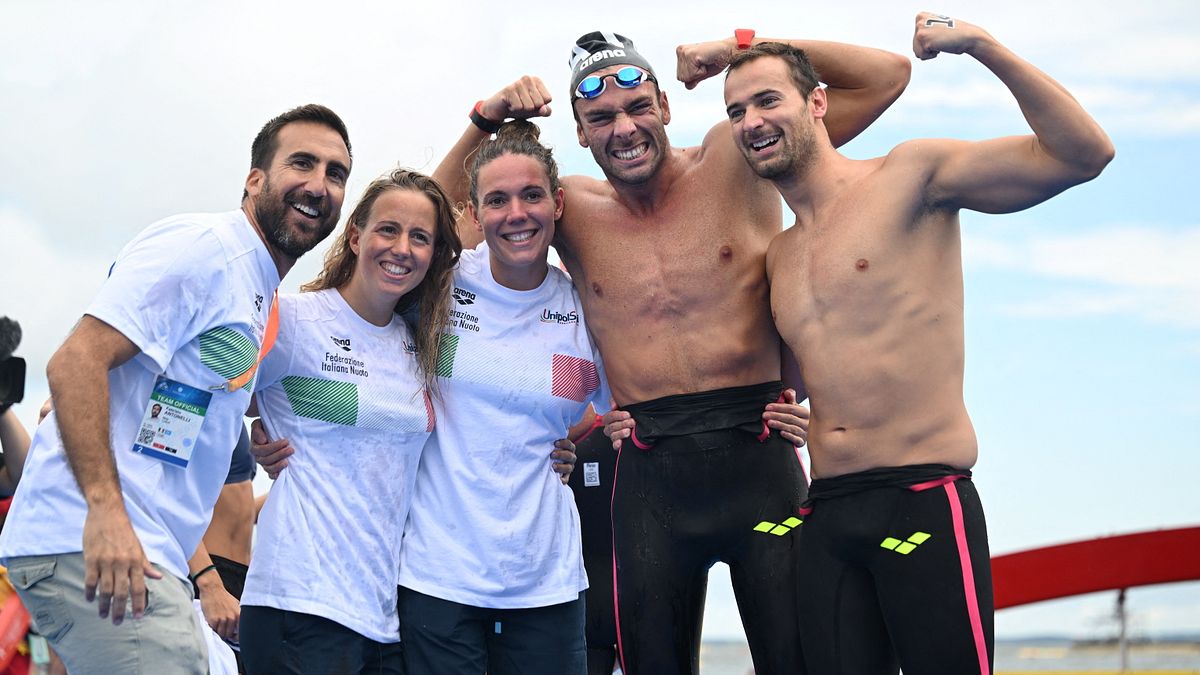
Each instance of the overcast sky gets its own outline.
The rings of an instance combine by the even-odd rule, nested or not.
[[[914,13],[929,8],[975,22],[1061,81],[1108,130],[1118,156],[1101,177],[1024,213],[1004,216],[963,215],[967,315],[967,400],[982,446],[976,473],[995,554],[1122,532],[1200,523],[1200,386],[1200,227],[1195,162],[1200,151],[1200,6],[1193,0],[1110,7],[1087,2],[950,2],[935,8],[883,0],[816,3],[771,0],[755,3],[495,3],[83,2],[4,0],[0,46],[0,313],[20,320],[26,335],[19,353],[30,361],[27,401],[16,409],[30,425],[45,394],[44,363],[86,306],[120,247],[147,224],[172,213],[236,209],[248,167],[249,143],[266,118],[307,101],[328,104],[346,119],[356,154],[344,215],[365,184],[397,163],[429,172],[462,131],[471,105],[525,72],[543,77],[559,100],[543,128],[565,172],[598,174],[587,151],[578,147],[566,101],[569,47],[578,34],[599,29],[628,34],[657,69],[672,103],[671,140],[677,146],[695,145],[723,115],[719,79],[690,92],[670,83],[676,44],[729,36],[735,26],[754,27],[763,36],[820,38],[862,43],[910,55]],[[946,56],[915,64],[909,91],[870,130],[843,150],[852,157],[878,156],[906,138],[936,135],[970,139],[1027,132],[1016,105],[1003,87],[972,58]],[[1045,631],[1084,633],[1109,609],[1114,593],[998,613],[1000,637]],[[1147,632],[1200,631],[1200,584],[1134,590],[1130,599],[1140,627]],[[719,569],[711,586],[706,637],[736,637],[740,631],[725,575]],[[282,289],[292,291],[315,274],[323,247],[292,270]]]

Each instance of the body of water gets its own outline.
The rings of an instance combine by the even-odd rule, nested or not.
[[[1077,673],[1116,673],[1120,666],[1120,656],[1116,646],[1106,645],[1076,644],[1069,640],[1046,639],[1042,640],[1009,640],[997,642],[995,653],[995,667],[997,675],[1008,673],[1064,672]],[[1129,664],[1131,671],[1143,671],[1179,674],[1200,675],[1200,641],[1176,641],[1131,645],[1129,651]],[[701,650],[701,675],[749,675],[753,673],[749,651],[746,643],[731,641],[713,641],[703,643]]]

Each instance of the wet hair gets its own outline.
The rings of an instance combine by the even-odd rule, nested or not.
[[[761,42],[753,45],[747,49],[734,51],[726,74],[726,78],[736,69],[748,63],[763,57],[776,57],[784,61],[793,82],[803,97],[807,98],[812,91],[819,86],[819,76],[804,51],[785,43],[775,42]]]
[[[287,111],[269,120],[259,131],[252,143],[251,150],[251,167],[266,171],[278,147],[278,134],[286,125],[297,122],[311,122],[325,126],[338,133],[345,144],[348,154],[352,155],[351,145],[346,126],[339,116],[330,109],[320,104],[308,104]],[[244,189],[243,200],[248,194]]]
[[[483,144],[476,153],[469,174],[469,195],[472,205],[478,210],[479,204],[477,189],[479,171],[490,162],[504,155],[512,154],[529,156],[539,162],[545,170],[551,192],[556,192],[560,187],[558,168],[550,149],[539,142],[540,128],[527,120],[512,120],[501,125],[494,138]]]
[[[440,336],[449,315],[453,272],[463,248],[456,229],[455,216],[449,197],[433,178],[412,170],[398,168],[370,183],[326,254],[323,268],[314,280],[302,286],[301,290],[307,292],[341,287],[349,282],[354,273],[358,257],[350,247],[350,235],[352,228],[362,232],[368,224],[372,209],[380,196],[391,190],[411,190],[427,197],[435,206],[436,228],[433,254],[428,271],[419,285],[399,300],[396,311],[404,313],[412,328],[416,343],[418,363],[423,380],[430,391],[436,391],[436,375]]]

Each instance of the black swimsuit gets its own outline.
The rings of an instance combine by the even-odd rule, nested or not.
[[[809,501],[802,513],[800,560],[803,577],[796,603],[801,609],[801,638],[810,674],[817,675],[848,675],[860,673],[896,673],[901,666],[906,674],[990,675],[993,655],[993,608],[989,553],[983,511],[969,472],[941,464],[880,468],[812,482]]]
[[[794,603],[798,582],[796,515],[807,491],[796,449],[777,433],[770,433],[761,419],[766,405],[778,400],[783,386],[777,382],[672,396],[625,407],[637,423],[633,439],[625,441],[617,459],[612,501],[613,547],[618,634],[623,670],[626,675],[667,675],[696,672],[708,570],[717,561],[726,562],[758,675],[791,675],[802,671],[798,611]]]

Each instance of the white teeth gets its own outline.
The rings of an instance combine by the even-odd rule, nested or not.
[[[648,144],[644,143],[634,148],[626,150],[615,150],[614,153],[618,159],[625,160],[637,159],[648,152]]]
[[[507,240],[516,243],[527,241],[533,237],[534,233],[533,231],[526,231],[502,236]]]
[[[312,207],[306,205],[293,203],[292,207],[310,217],[316,217],[319,215],[319,211]]]
[[[387,273],[395,275],[401,275],[409,273],[412,269],[389,262],[384,262],[380,265]]]
[[[760,150],[772,145],[778,141],[780,137],[779,135],[774,135],[752,142],[751,146],[756,150]]]

